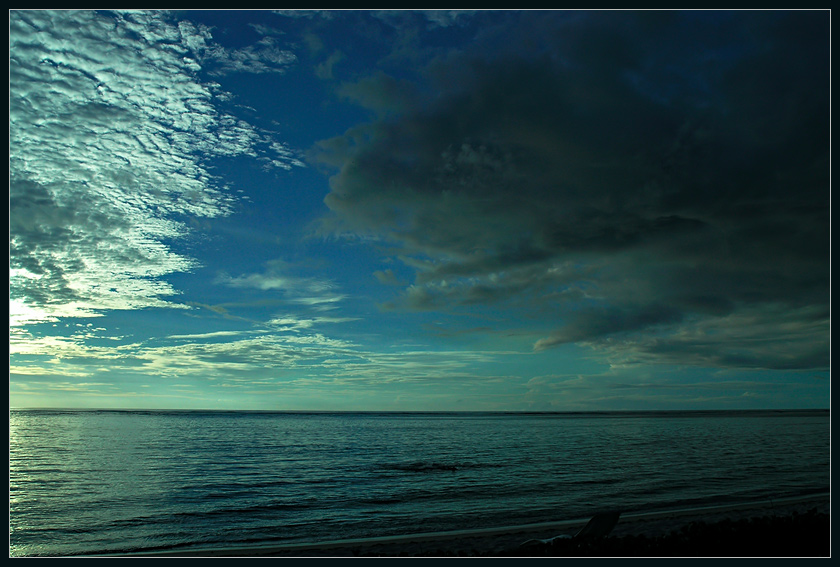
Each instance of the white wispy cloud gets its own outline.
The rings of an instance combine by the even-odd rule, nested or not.
[[[9,365],[9,371],[10,375],[21,376],[31,376],[40,378],[44,377],[59,376],[67,378],[73,377],[76,378],[82,378],[91,376],[94,371],[86,370],[79,370],[68,368],[61,366],[40,366],[36,367],[25,365]],[[26,385],[26,382],[21,383]]]
[[[272,329],[276,331],[299,331],[312,328],[323,323],[334,324],[350,322],[359,320],[358,318],[352,317],[326,317],[322,316],[311,318],[305,318],[290,314],[286,314],[275,317],[268,321],[267,325]]]
[[[195,268],[195,260],[173,251],[168,242],[189,234],[183,217],[216,217],[231,214],[236,200],[215,180],[206,160],[215,156],[252,156],[282,169],[301,164],[287,146],[252,125],[220,110],[223,94],[216,83],[201,81],[199,74],[211,60],[216,73],[243,68],[259,72],[284,68],[295,59],[276,45],[265,42],[240,51],[229,52],[213,42],[210,31],[163,12],[27,11],[10,11],[10,296],[13,325],[77,316],[95,316],[105,310],[178,306],[170,298],[178,293],[162,276]]]
[[[308,380],[321,383],[382,385],[401,383],[426,383],[442,381],[448,384],[487,383],[488,377],[474,372],[474,365],[491,365],[509,356],[522,356],[515,352],[450,351],[393,348],[386,352],[372,350],[354,341],[320,332],[320,326],[349,322],[351,318],[315,317],[306,319],[291,314],[273,318],[265,328],[242,331],[225,330],[193,334],[171,335],[164,338],[138,342],[119,341],[113,344],[104,344],[107,333],[97,334],[98,343],[91,341],[90,331],[83,330],[69,336],[41,336],[22,330],[11,343],[12,367],[16,386],[44,377],[59,376],[93,379],[104,374],[118,376],[140,373],[146,382],[150,377],[195,379],[218,385],[255,387],[263,383],[270,384],[281,374],[296,382]]]
[[[288,302],[311,307],[321,310],[330,309],[332,305],[342,301],[347,295],[337,292],[337,285],[329,279],[289,275],[290,267],[287,263],[281,260],[274,260],[266,263],[264,271],[232,276],[222,273],[217,277],[216,282],[229,287],[281,292]]]
[[[286,10],[273,10],[272,13],[283,17],[312,19],[314,18],[333,19],[333,13],[329,11],[325,10],[290,9]]]
[[[218,67],[210,72],[214,75],[220,75],[232,72],[263,73],[282,73],[286,71],[287,67],[296,61],[296,56],[291,52],[281,48],[273,37],[266,36],[254,45],[235,50],[229,50],[216,46],[207,51],[208,59]]]
[[[218,331],[214,332],[192,334],[172,335],[167,336],[168,339],[183,340],[212,339],[217,339],[221,337],[227,337],[238,336],[250,333],[250,331]]]

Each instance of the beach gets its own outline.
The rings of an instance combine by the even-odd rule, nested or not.
[[[525,541],[548,539],[560,535],[574,535],[587,523],[588,519],[477,530],[469,530],[277,546],[196,550],[143,555],[194,557],[552,557],[830,557],[830,494],[815,496],[761,501],[744,504],[687,508],[647,513],[623,514],[608,536],[591,540],[556,539],[552,542],[522,545]]]

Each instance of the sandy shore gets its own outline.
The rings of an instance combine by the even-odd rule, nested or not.
[[[607,538],[591,542],[559,540],[551,544],[520,547],[523,542],[532,539],[546,539],[563,534],[574,535],[589,519],[478,530],[471,530],[289,545],[160,553],[143,555],[191,557],[529,557],[552,556],[655,557],[830,557],[830,494],[792,499],[768,500],[746,504],[685,509],[641,514],[625,513]]]

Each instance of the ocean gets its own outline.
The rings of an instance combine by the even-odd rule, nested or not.
[[[10,415],[10,556],[62,556],[271,545],[515,525],[584,518],[606,509],[640,512],[826,493],[830,490],[830,411],[531,413],[364,413],[58,410],[11,410]]]

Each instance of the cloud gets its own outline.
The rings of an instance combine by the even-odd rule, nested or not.
[[[391,269],[387,269],[380,271],[378,270],[373,272],[374,277],[381,283],[385,285],[394,286],[399,286],[404,284],[394,273]]]
[[[400,249],[395,256],[416,272],[416,280],[390,308],[451,309],[489,305],[504,306],[555,326],[556,331],[534,344],[537,350],[576,341],[612,354],[699,365],[802,368],[823,367],[828,362],[829,236],[829,61],[827,12],[520,13],[517,27],[489,29],[468,49],[432,59],[415,82],[379,73],[342,86],[338,92],[377,112],[377,118],[321,143],[311,152],[312,159],[334,169],[322,232],[382,239]],[[796,342],[780,355],[788,325],[797,327]],[[737,347],[728,348],[720,338],[734,333]]]
[[[238,336],[249,333],[246,331],[218,331],[214,332],[196,334],[174,335],[169,335],[167,339],[182,340],[211,339],[216,339],[222,337]]]
[[[174,251],[170,243],[189,234],[184,218],[225,216],[234,211],[235,201],[225,188],[218,186],[206,160],[215,156],[249,156],[267,159],[280,168],[300,164],[286,146],[251,125],[219,110],[222,96],[216,84],[199,80],[203,56],[215,60],[217,70],[231,70],[235,65],[281,64],[281,55],[273,44],[260,44],[242,53],[228,52],[214,43],[208,30],[162,12],[12,11],[10,15],[10,296],[17,315],[12,324],[100,314],[103,310],[182,306],[170,301],[178,292],[161,277],[195,268],[196,261]]]
[[[268,25],[257,23],[248,23],[248,26],[262,36],[280,36],[284,35],[284,32]]]
[[[427,27],[431,29],[438,28],[444,28],[463,23],[470,16],[476,13],[474,10],[376,10],[371,12],[371,15],[381,21],[396,28],[402,28],[414,23],[419,20],[425,23]]]
[[[415,105],[419,102],[418,95],[416,88],[411,82],[403,79],[396,79],[383,73],[363,78],[353,83],[346,83],[341,85],[337,91],[340,95],[366,108],[372,109],[382,114],[402,111]]]
[[[757,369],[791,370],[830,367],[830,314],[825,307],[811,306],[795,309],[783,304],[744,307],[724,316],[699,318],[667,334],[648,333],[644,335],[625,337],[597,337],[595,345],[609,354],[614,364],[621,365],[653,362],[702,366]]]
[[[534,347],[537,351],[561,344],[581,342],[594,339],[600,339],[621,333],[625,333],[643,329],[649,330],[656,325],[668,325],[679,322],[682,316],[681,312],[666,306],[650,304],[635,310],[620,309],[616,307],[593,309],[587,309],[575,314],[574,318],[562,329],[552,337],[538,340]]]
[[[288,10],[273,10],[272,13],[282,17],[311,19],[316,18],[327,19],[327,20],[331,19],[335,16],[332,11],[318,10],[296,9],[290,9]]]
[[[318,78],[326,80],[333,78],[333,68],[339,63],[346,58],[343,52],[336,50],[325,60],[317,65],[315,68],[315,74]]]
[[[301,304],[323,309],[330,308],[326,304],[336,303],[344,299],[345,295],[335,292],[337,286],[330,280],[289,275],[293,267],[281,260],[275,260],[266,263],[265,272],[245,274],[235,277],[225,274],[220,274],[216,282],[231,287],[246,289],[256,289],[262,291],[276,291],[282,293],[288,302]]]
[[[472,10],[425,10],[421,13],[436,27],[448,27],[454,25],[459,25],[466,17],[476,13]]]
[[[261,74],[266,73],[284,73],[289,66],[296,62],[297,58],[293,52],[281,48],[279,42],[271,36],[265,36],[255,44],[239,49],[228,49],[215,45],[202,51],[200,56],[202,61],[208,68],[211,75],[221,75],[238,72]]]
[[[324,317],[304,318],[289,314],[285,314],[271,319],[266,323],[272,330],[280,332],[285,331],[294,331],[296,332],[312,328],[325,323],[330,324],[335,324],[356,321],[360,319],[352,317]]]
[[[11,343],[12,367],[16,373],[26,377],[15,380],[15,387],[25,387],[29,376],[101,377],[105,371],[110,376],[142,375],[144,384],[153,376],[197,380],[206,387],[211,385],[234,387],[265,385],[277,388],[278,380],[284,383],[329,383],[333,387],[342,384],[366,384],[377,387],[395,383],[427,383],[441,381],[448,385],[486,382],[488,378],[472,371],[475,364],[493,365],[497,360],[513,353],[494,353],[463,351],[395,350],[384,352],[370,350],[351,340],[326,335],[317,330],[321,325],[346,323],[354,319],[322,317],[306,318],[283,314],[271,320],[265,327],[242,331],[223,330],[197,334],[177,335],[140,342],[123,341],[105,346],[95,346],[82,334],[64,337],[46,336],[25,332]],[[115,387],[125,386],[118,379],[109,378]]]

